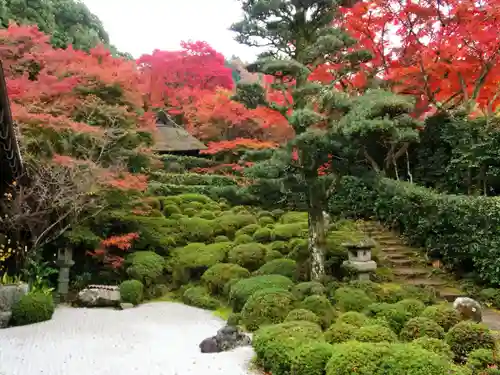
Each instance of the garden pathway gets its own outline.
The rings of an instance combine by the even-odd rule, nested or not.
[[[440,297],[452,303],[458,296],[467,296],[461,290],[456,287],[450,277],[438,268],[434,268],[424,256],[424,251],[413,248],[405,244],[404,240],[397,234],[385,228],[379,222],[363,222],[359,224],[359,228],[378,243],[380,248],[380,260],[384,266],[391,268],[395,283],[409,284],[423,286],[433,286],[438,292]],[[500,312],[492,309],[485,309],[483,312],[483,322],[487,324],[492,330],[500,331]]]
[[[250,347],[240,348],[233,351],[215,354],[201,354],[198,345],[204,338],[215,335],[216,331],[224,325],[224,321],[214,316],[211,312],[171,302],[154,302],[123,311],[108,309],[78,309],[63,306],[57,309],[52,320],[37,324],[0,330],[0,375],[88,375],[146,375],[250,375],[255,373],[248,369],[254,352]]]

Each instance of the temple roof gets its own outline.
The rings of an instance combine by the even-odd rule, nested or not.
[[[191,151],[202,150],[208,148],[203,143],[190,134],[183,128],[177,124],[175,122],[169,115],[162,111],[157,114],[157,130],[158,128],[157,140],[154,148],[157,152],[164,153],[176,151]]]

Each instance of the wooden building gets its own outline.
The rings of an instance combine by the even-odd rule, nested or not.
[[[175,122],[167,113],[160,111],[157,115],[157,130],[158,128],[157,140],[154,148],[157,153],[162,154],[174,154],[188,156],[198,156],[201,150],[207,149],[207,146],[187,132],[186,130],[177,124]]]
[[[7,188],[15,181],[19,180],[23,173],[23,164],[18,141],[19,135],[16,127],[13,121],[10,106],[3,67],[0,61],[0,199],[2,199]]]

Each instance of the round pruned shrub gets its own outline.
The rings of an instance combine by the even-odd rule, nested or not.
[[[257,357],[257,362],[265,371],[269,371],[274,375],[286,375],[290,374],[292,361],[293,356],[299,345],[304,345],[308,343],[324,341],[323,334],[320,327],[316,324],[304,321],[292,321],[274,325],[264,326],[255,332],[252,343]]]
[[[333,347],[331,344],[323,342],[312,342],[310,343],[302,344],[293,353],[291,361],[291,374],[296,375],[324,375],[326,365],[330,359],[333,353]]]
[[[308,213],[306,212],[300,212],[292,211],[283,214],[280,220],[280,222],[284,224],[301,223],[307,223],[308,219]]]
[[[296,279],[297,275],[297,264],[294,260],[288,259],[276,259],[267,262],[256,271],[255,274],[260,275],[266,275],[273,274],[282,275],[290,278],[291,279]]]
[[[368,320],[367,316],[359,312],[354,311],[350,311],[350,312],[343,313],[338,317],[337,322],[339,322],[348,324],[352,325],[356,327],[361,327],[367,324]]]
[[[236,231],[242,228],[251,224],[256,224],[256,219],[253,215],[245,214],[237,214],[227,213],[218,217],[213,221],[215,225],[215,235],[225,235],[231,238],[234,236]]]
[[[426,307],[421,316],[431,319],[443,328],[446,332],[455,325],[461,321],[460,315],[453,307],[445,305],[435,305]]]
[[[336,302],[336,306],[340,310],[345,312],[350,311],[362,311],[374,302],[363,290],[359,289],[352,288],[346,287],[342,287],[337,289],[334,293],[334,299]]]
[[[250,331],[255,331],[261,326],[267,324],[275,324],[283,322],[288,314],[293,308],[294,298],[292,294],[287,290],[275,288],[268,288],[256,292],[248,299],[243,308],[241,314],[241,323]]]
[[[411,341],[421,337],[425,337],[425,336],[438,339],[442,339],[444,336],[444,329],[440,326],[434,321],[430,319],[423,317],[416,317],[410,319],[404,326],[400,333],[400,338],[404,341]]]
[[[332,344],[336,344],[348,341],[353,339],[355,333],[358,329],[358,327],[345,323],[340,322],[336,322],[327,329],[325,333],[325,340]]]
[[[214,240],[215,243],[230,242],[230,240],[227,236],[219,235],[220,236],[216,236]]]
[[[258,222],[260,226],[265,227],[265,226],[274,224],[274,219],[271,217],[265,216],[258,218]]]
[[[239,280],[231,286],[229,296],[229,303],[235,312],[240,312],[243,307],[249,298],[257,291],[269,288],[275,288],[289,290],[293,284],[292,280],[282,275],[261,275]]]
[[[168,217],[172,215],[173,214],[180,214],[182,213],[179,207],[176,205],[172,203],[173,204],[168,204],[164,206],[163,211],[164,215]]]
[[[407,322],[407,321],[411,319],[411,314],[401,307],[396,305],[397,304],[392,304],[387,306],[376,314],[375,317],[377,319],[385,320],[391,329],[398,334],[399,334]]]
[[[309,310],[303,309],[295,309],[291,311],[290,311],[285,320],[286,321],[307,321],[319,324],[321,323],[319,318],[316,314]]]
[[[308,240],[301,238],[296,238],[289,242],[288,246],[290,250],[287,256],[291,259],[293,259],[299,262],[306,262],[309,257]]]
[[[397,306],[401,306],[405,311],[409,312],[412,317],[416,317],[418,316],[424,311],[425,307],[424,303],[418,300],[414,299],[405,299],[396,303]]]
[[[271,212],[264,210],[257,212],[257,216],[259,219],[263,217],[268,217],[272,219],[273,219],[273,223],[274,221],[273,217]]]
[[[206,210],[203,210],[198,216],[203,219],[211,220],[215,219],[216,216],[215,216],[214,212]]]
[[[273,233],[271,229],[267,228],[260,228],[254,232],[253,235],[253,240],[260,243],[264,243],[271,242],[273,239]]]
[[[211,293],[216,294],[222,294],[224,286],[232,279],[241,279],[245,278],[250,277],[250,272],[246,269],[236,264],[228,263],[218,263],[209,268],[202,276],[202,280],[207,286]]]
[[[275,239],[280,240],[287,241],[293,238],[300,237],[304,237],[307,233],[307,222],[303,223],[281,224],[276,224],[273,231]]]
[[[19,301],[13,305],[11,310],[12,314],[11,320],[12,324],[18,326],[32,324],[49,320],[52,318],[55,308],[54,302],[51,294],[47,294],[39,292],[30,293],[21,297]]]
[[[301,302],[300,307],[311,311],[317,315],[320,319],[322,328],[327,329],[333,322],[336,318],[337,314],[330,302],[325,296],[313,295],[307,297]]]
[[[394,342],[398,341],[397,335],[389,328],[385,326],[381,325],[368,325],[359,328],[354,332],[353,339],[357,341],[364,342]]]
[[[210,310],[214,310],[220,307],[220,302],[209,294],[205,288],[197,286],[187,288],[182,297],[183,302],[188,305],[201,308]]]
[[[247,234],[241,234],[236,236],[234,242],[236,245],[252,243],[254,241],[252,237],[253,236],[251,236]]]
[[[228,317],[227,321],[227,325],[232,326],[237,326],[241,324],[241,318],[242,320],[241,313],[237,313],[233,312]]]
[[[500,363],[499,359],[496,358],[497,354],[493,350],[487,349],[477,349],[469,353],[467,361],[467,367],[474,371],[474,375],[480,371],[485,370],[489,368],[498,367]],[[483,375],[482,371],[480,374]]]
[[[254,271],[264,264],[267,249],[264,245],[257,243],[248,243],[235,246],[229,251],[228,255],[228,259],[230,263],[238,264],[243,267],[251,271]]]
[[[432,338],[427,336],[423,336],[418,338],[413,341],[412,340],[412,344],[417,345],[425,349],[447,358],[449,360],[453,360],[453,353],[449,345],[443,340]]]
[[[289,250],[287,246],[287,243],[283,241],[273,241],[269,246],[271,250],[280,252],[280,253],[284,255],[288,254]]]
[[[396,343],[390,345],[390,352],[380,359],[379,371],[373,373],[388,375],[401,375],[405,374],[412,375],[442,375],[451,373],[453,366],[451,362],[444,357],[427,350],[417,345],[411,343],[407,344]]]
[[[386,343],[366,343],[354,341],[350,341],[336,345],[332,355],[326,366],[326,375],[353,375],[351,374],[367,375],[380,374],[377,371],[380,367],[382,359],[391,354],[391,346]],[[395,373],[386,372],[384,375],[396,375]],[[403,372],[397,375],[404,375]]]
[[[445,340],[455,355],[455,360],[461,362],[465,361],[471,352],[477,349],[484,349],[495,350],[495,342],[494,337],[488,327],[483,324],[475,323],[471,321],[464,321],[457,324],[450,329],[445,336]]]
[[[205,272],[211,267],[225,261],[229,250],[234,245],[230,242],[223,242],[219,243],[214,243],[206,245],[201,243],[193,243],[179,249],[175,249],[173,253],[173,275],[174,281],[184,284],[190,281],[199,280],[203,274]]]
[[[270,249],[268,249],[265,256],[264,261],[265,259],[265,263],[278,259],[283,259],[283,255],[278,251]]]
[[[247,225],[237,231],[236,230],[235,236],[248,235],[251,237],[256,231],[260,229],[260,226],[257,224],[250,224],[248,225]]]
[[[128,275],[132,278],[140,281],[147,286],[151,284],[162,275],[165,268],[165,261],[163,257],[152,251],[139,251],[133,253],[128,257],[127,261],[130,265],[126,270]]]
[[[309,281],[307,282],[303,282],[298,284],[293,287],[292,291],[294,295],[296,295],[297,299],[302,300],[307,297],[311,295],[326,295],[326,289],[324,285],[319,282],[315,281]]]
[[[393,304],[382,302],[378,302],[368,305],[367,307],[364,311],[368,317],[374,317],[378,314],[385,310],[393,308],[394,306]]]
[[[191,217],[189,218],[181,219],[177,222],[181,237],[187,242],[207,242],[211,241],[214,237],[214,232],[215,228],[214,221],[201,218],[197,217]],[[183,213],[187,215],[187,209]],[[196,211],[193,215],[189,215],[187,216],[192,216],[196,215]]]
[[[144,295],[144,285],[138,280],[126,280],[120,284],[119,288],[120,292],[120,298],[122,302],[126,303],[130,303],[134,305],[138,305],[143,301]]]

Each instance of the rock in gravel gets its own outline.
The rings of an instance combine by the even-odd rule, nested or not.
[[[482,308],[480,304],[475,300],[471,298],[467,297],[459,297],[454,300],[453,307],[461,316],[462,320],[472,320],[478,323],[482,322]]]
[[[10,311],[0,311],[0,329],[2,328],[6,328],[8,325],[10,321],[12,314]]]
[[[120,303],[120,309],[122,310],[131,309],[129,308],[134,308],[135,306],[131,303]]]
[[[232,350],[238,347],[248,346],[251,345],[251,341],[250,337],[243,333],[235,326],[226,325],[226,326],[218,330],[216,335],[205,339],[201,342],[199,346],[202,353],[215,353]]]
[[[78,293],[76,304],[82,307],[118,307],[120,303],[120,292],[118,286],[98,285],[91,285]]]

